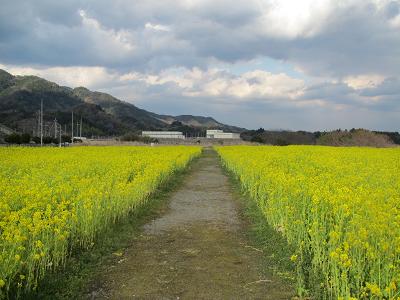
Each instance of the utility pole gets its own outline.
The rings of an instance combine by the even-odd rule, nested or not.
[[[43,146],[43,99],[41,99],[41,103],[40,116],[40,138],[41,146]]]
[[[62,147],[62,127],[60,123],[59,128],[59,147]]]
[[[71,131],[71,143],[73,144],[74,129],[74,120],[73,119],[74,115],[72,110],[72,122],[71,126],[72,124]]]
[[[80,128],[80,137],[82,137],[82,117],[81,115]]]
[[[55,117],[54,122],[54,137],[56,140],[57,136],[57,120]]]
[[[37,127],[36,136],[39,137],[40,137],[40,110],[38,110],[37,113]]]
[[[76,125],[77,126],[76,129],[76,134],[78,137],[79,133],[79,122],[77,122]]]

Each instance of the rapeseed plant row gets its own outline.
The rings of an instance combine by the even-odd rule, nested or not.
[[[265,216],[267,222],[284,235],[290,244],[294,245],[297,250],[290,259],[297,265],[298,293],[304,296],[311,289],[318,299],[400,299],[400,149],[344,148],[309,146],[292,146],[284,147],[262,146],[216,147],[226,167],[238,177],[244,190],[255,200]]]
[[[185,167],[190,160],[201,152],[200,147],[81,147],[60,149],[56,148],[0,148],[0,299],[8,294],[36,287],[38,280],[47,270],[63,264],[71,249],[78,247],[90,247],[96,235],[109,225],[145,203],[154,190],[177,170]]]

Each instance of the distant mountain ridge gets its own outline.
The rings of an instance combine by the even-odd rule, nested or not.
[[[223,124],[210,117],[186,115],[175,116],[161,115],[141,109],[132,104],[116,98],[109,94],[90,90],[84,87],[71,88],[65,87],[36,76],[15,76],[5,71],[0,69],[0,123],[17,130],[27,132],[34,132],[37,127],[37,113],[40,108],[40,103],[43,99],[44,111],[44,120],[49,123],[56,119],[69,133],[71,129],[71,114],[73,110],[77,121],[82,115],[83,121],[83,130],[86,135],[121,135],[133,132],[138,133],[142,130],[178,130],[188,132],[199,132],[208,129],[219,129],[236,132],[242,132],[247,129]]]

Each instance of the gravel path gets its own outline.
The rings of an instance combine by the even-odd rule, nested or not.
[[[290,299],[293,294],[292,289],[279,278],[264,275],[260,268],[263,254],[251,247],[246,236],[246,223],[239,217],[237,201],[227,177],[223,174],[216,153],[206,149],[202,157],[195,162],[192,170],[180,188],[173,194],[167,211],[154,220],[145,225],[141,235],[134,238],[131,247],[126,251],[118,262],[104,273],[96,291],[91,292],[92,299]]]

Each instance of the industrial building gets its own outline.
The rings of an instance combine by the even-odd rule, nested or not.
[[[142,136],[145,136],[153,138],[162,139],[185,139],[185,137],[182,132],[176,131],[142,131]]]
[[[240,139],[240,134],[238,133],[233,133],[223,132],[223,130],[207,130],[206,133],[206,137],[210,139]]]

